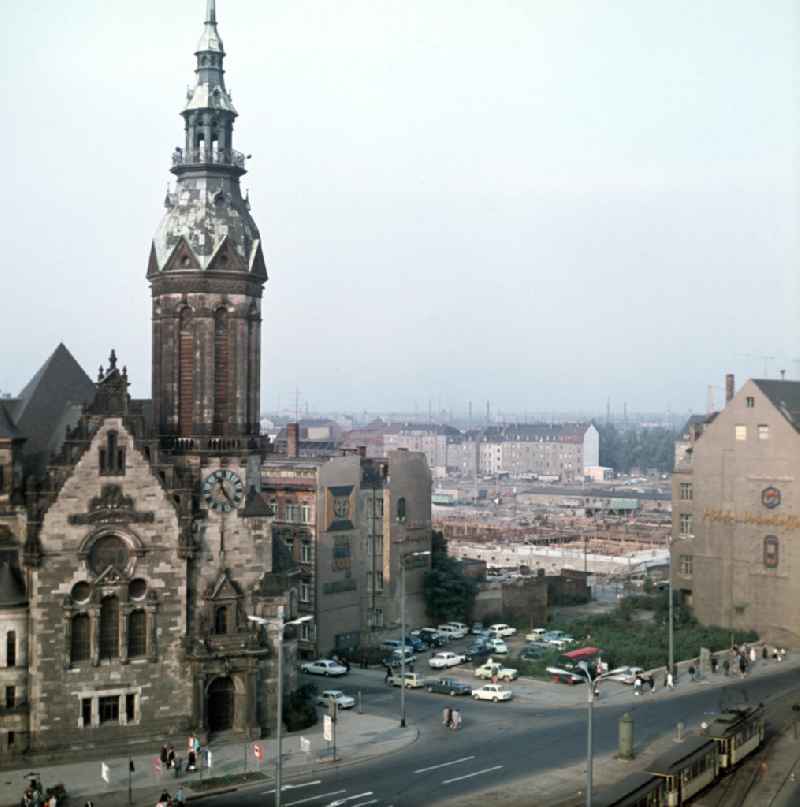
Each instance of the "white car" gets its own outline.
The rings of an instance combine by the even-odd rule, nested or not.
[[[542,628],[537,628],[526,634],[525,639],[530,642],[541,642],[543,637],[547,633],[546,629]]]
[[[460,629],[449,623],[437,626],[437,629],[439,633],[451,639],[459,639],[464,637],[466,633],[461,631]]]
[[[341,690],[324,690],[317,699],[317,704],[321,706],[327,707],[332,700],[335,701],[338,709],[346,709],[353,708],[355,704],[355,698],[345,695]]]
[[[490,649],[492,653],[499,655],[507,655],[509,651],[507,646],[503,640],[498,638],[494,638],[486,640],[486,646]]]
[[[472,695],[475,700],[488,700],[496,703],[499,701],[507,701],[512,699],[512,691],[509,689],[499,684],[487,684],[473,691]]]
[[[504,623],[497,623],[489,626],[488,630],[491,636],[493,634],[498,637],[506,637],[516,635],[517,629]]]
[[[303,673],[327,676],[341,676],[347,674],[347,669],[343,666],[332,660],[328,659],[321,659],[310,662],[307,662],[301,665],[301,670]]]
[[[405,675],[404,684],[405,688],[419,688],[425,686],[422,677],[412,672],[406,672]],[[403,679],[399,671],[397,671],[389,677],[388,683],[391,685],[400,687]]]
[[[434,654],[429,658],[428,663],[431,668],[436,669],[441,669],[456,666],[465,662],[467,657],[460,655],[450,651],[442,651]]]
[[[474,676],[487,680],[495,677],[499,680],[504,680],[509,681],[518,678],[518,670],[511,668],[505,667],[493,661],[493,659],[489,659],[485,664],[475,669]]]
[[[453,621],[448,623],[450,625],[455,628],[458,632],[462,633],[462,636],[467,636],[469,633],[469,628],[466,624],[458,622]]]
[[[603,676],[605,680],[610,680],[620,682],[624,684],[633,685],[638,674],[640,674],[644,672],[642,668],[634,666],[626,666],[622,667],[616,668]]]

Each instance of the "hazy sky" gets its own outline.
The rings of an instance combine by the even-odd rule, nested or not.
[[[763,361],[746,354],[776,356],[767,366],[800,378],[797,159],[798,24],[796,2],[737,0],[217,0],[218,20],[228,56],[226,77],[239,112],[235,146],[253,156],[242,185],[249,190],[271,272],[264,303],[262,409],[293,401],[295,386],[312,409],[426,409],[428,399],[459,411],[490,398],[496,408],[603,410],[608,395],[614,409],[704,409],[709,384],[721,385],[725,371],[762,376]],[[129,369],[135,396],[150,395],[150,294],[145,274],[150,242],[162,214],[172,149],[183,139],[181,111],[205,12],[205,0],[42,0],[21,4],[4,0],[1,151],[5,155],[2,230],[0,390],[16,393],[61,340],[92,376],[113,345]]]

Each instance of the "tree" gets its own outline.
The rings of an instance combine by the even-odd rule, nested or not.
[[[436,621],[460,620],[468,621],[478,590],[478,582],[464,574],[461,563],[447,554],[447,543],[441,532],[434,531],[432,537],[431,569],[426,574],[424,580],[424,592],[427,614]]]

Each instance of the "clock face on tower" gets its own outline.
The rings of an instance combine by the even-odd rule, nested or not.
[[[208,476],[203,483],[203,495],[208,506],[215,511],[227,513],[236,508],[241,504],[243,496],[243,484],[240,478],[235,472],[225,469],[219,469]]]

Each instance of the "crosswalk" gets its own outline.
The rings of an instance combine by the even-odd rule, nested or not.
[[[365,788],[363,784],[355,788],[342,787],[340,783],[327,782],[323,779],[316,779],[303,782],[288,783],[281,787],[281,807],[403,807],[405,802],[402,797],[395,796],[388,798],[377,790]],[[502,770],[504,766],[500,764],[479,767],[475,754],[454,759],[444,759],[422,768],[417,768],[411,772],[414,779],[429,790],[434,787],[448,787],[460,782],[484,776],[490,776]],[[261,791],[259,795],[275,795],[275,788]],[[409,800],[407,804],[421,804],[420,800]]]

